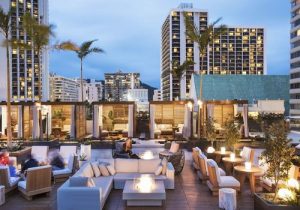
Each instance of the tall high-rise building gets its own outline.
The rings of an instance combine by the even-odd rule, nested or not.
[[[38,95],[39,91],[38,84],[38,75],[41,74],[42,92],[42,100],[48,100],[49,98],[48,59],[48,51],[44,49],[39,59],[39,57],[34,49],[22,49],[10,48],[11,81],[11,96],[13,101],[33,101],[38,100]],[[6,13],[11,7],[12,11],[10,38],[22,40],[25,43],[31,44],[31,39],[26,34],[26,33],[22,28],[22,17],[25,13],[29,13],[38,20],[41,24],[48,24],[48,0],[1,0],[0,5]],[[6,100],[6,53],[6,49],[0,44],[0,61],[1,65],[0,72],[0,100]],[[40,58],[41,72],[37,70],[37,63]],[[4,38],[1,33],[0,38],[0,43],[3,43]]]
[[[189,16],[197,28],[202,32],[208,27],[208,12],[193,8],[193,4],[184,4],[180,4],[178,8],[171,10],[162,26],[161,51],[161,88],[163,100],[172,100],[189,98],[191,75],[194,73],[199,73],[200,65],[200,55],[197,43],[192,42],[186,35],[186,29],[184,21],[184,12]],[[207,74],[265,74],[264,43],[264,28],[233,28],[229,27],[208,49],[204,56],[202,73]],[[194,62],[186,72],[181,79],[174,77],[171,72],[173,60],[177,60],[181,65],[185,60],[190,60]]]
[[[127,90],[130,89],[140,88],[140,74],[138,73],[124,73],[121,71],[119,71],[115,73],[105,73],[105,99],[109,101],[122,101],[124,97],[125,94],[127,94]]]
[[[300,115],[300,26],[300,0],[295,0],[291,1],[291,32],[290,36],[291,50],[290,71],[290,115]]]
[[[78,101],[79,95],[79,83],[73,79],[68,78],[54,74],[51,73],[49,78],[50,96],[50,100],[53,101],[57,101],[57,100],[65,102],[74,102]]]

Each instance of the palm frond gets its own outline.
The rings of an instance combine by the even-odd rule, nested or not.
[[[32,46],[31,45],[26,43],[22,40],[15,39],[11,39],[9,40],[4,40],[2,44],[2,45],[6,47],[6,46],[10,46],[11,48],[18,49],[16,48],[21,49],[27,50],[32,49]]]
[[[71,51],[75,51],[76,52],[80,50],[78,45],[71,41],[64,41],[66,42],[59,43],[55,45],[55,48],[61,50]]]
[[[12,12],[11,8],[6,14],[4,11],[2,7],[0,7],[0,31],[7,39],[9,31],[11,25],[10,24],[10,19]]]

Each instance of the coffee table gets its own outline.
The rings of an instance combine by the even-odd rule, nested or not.
[[[215,156],[215,161],[218,163],[220,163],[222,158],[225,157],[230,156],[231,152],[229,151],[225,151],[224,153],[220,151],[216,151],[214,152]]]
[[[244,162],[245,161],[241,158],[236,157],[233,159],[232,159],[229,157],[223,157],[222,160],[224,164],[226,173],[228,174],[232,174],[233,172],[233,167],[240,164]]]
[[[150,191],[152,192],[140,192],[137,187],[134,181],[128,181],[130,180],[126,181],[125,186],[123,190],[123,200],[127,200],[127,206],[162,206],[164,200],[166,200],[166,194],[164,185],[163,181],[155,181],[155,187]]]

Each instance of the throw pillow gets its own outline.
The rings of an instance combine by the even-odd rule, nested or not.
[[[111,176],[112,174],[112,176],[116,174],[116,172],[113,166],[109,165],[106,166],[106,167],[110,174]]]
[[[99,167],[100,171],[103,177],[104,176],[110,176],[110,174],[107,168],[104,164],[100,164]]]
[[[98,162],[92,162],[91,164],[94,174],[95,177],[97,177],[101,176],[101,174],[100,170],[98,166]]]
[[[74,177],[70,177],[69,186],[72,187],[83,187],[87,186],[88,182],[88,177],[80,177],[72,176]]]
[[[156,177],[157,176],[161,174],[162,173],[162,169],[163,169],[162,165],[159,165],[155,172]]]
[[[166,175],[168,160],[165,158],[164,157],[161,163],[162,167],[162,173],[161,171],[162,175]]]
[[[87,185],[87,187],[95,187],[96,186],[94,180],[92,178],[88,178]]]

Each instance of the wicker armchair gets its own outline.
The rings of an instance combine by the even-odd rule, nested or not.
[[[74,171],[76,163],[77,156],[73,155],[70,155],[69,157],[65,168],[60,170],[54,170],[53,173],[54,183],[59,182],[65,181],[67,179],[74,173]]]
[[[8,166],[0,166],[0,185],[6,186],[5,187],[5,193],[9,192],[17,187],[18,181],[21,179],[18,177],[10,177],[9,168]]]
[[[27,171],[26,181],[20,181],[18,184],[18,189],[27,200],[32,200],[32,196],[39,194],[48,193],[51,191],[51,179],[52,167],[49,165],[45,166],[41,166],[39,167],[29,168]]]

